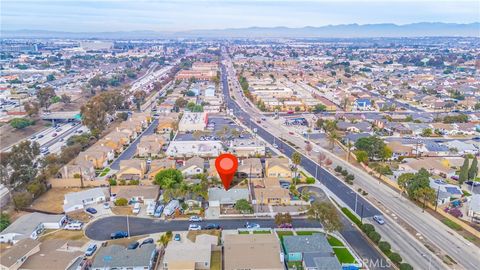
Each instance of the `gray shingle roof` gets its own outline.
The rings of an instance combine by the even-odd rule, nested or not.
[[[248,194],[248,189],[240,189],[234,188],[227,191],[224,190],[226,189],[220,188],[210,188],[208,191],[208,195],[209,201],[218,201],[222,204],[233,204],[237,201],[241,199],[247,199],[247,201],[249,197]]]
[[[303,256],[304,263],[307,269],[308,268],[313,268],[317,270],[338,270],[342,269],[342,267],[338,260],[334,255],[324,256],[324,254],[318,253],[305,253]]]
[[[146,244],[140,248],[129,250],[122,246],[118,245],[110,245],[104,248],[101,248],[95,257],[92,266],[93,269],[98,268],[103,268],[107,266],[111,268],[127,268],[142,267],[149,266],[151,260],[152,254],[155,249],[155,244]]]
[[[317,233],[316,234],[303,236],[284,236],[284,245],[287,253],[294,253],[298,252],[305,253],[309,252],[326,253],[330,253],[334,251],[323,234]]]
[[[19,239],[29,237],[32,232],[36,229],[39,224],[44,223],[58,223],[66,216],[62,215],[52,215],[40,213],[33,213],[27,214],[20,217],[11,224],[4,230],[0,233],[3,235],[6,234],[15,233],[23,235],[16,238]]]

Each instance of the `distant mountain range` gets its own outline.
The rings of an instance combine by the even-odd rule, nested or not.
[[[191,38],[195,37],[214,38],[356,38],[379,37],[421,37],[444,36],[475,37],[480,37],[480,22],[464,24],[435,22],[431,23],[426,22],[401,25],[388,23],[382,24],[367,24],[363,25],[355,24],[333,25],[316,27],[308,26],[300,28],[276,27],[257,27],[222,29],[181,31],[177,32],[153,31],[128,31],[106,32],[68,32],[37,30],[2,30],[0,35],[4,38],[70,38],[83,39],[87,38],[108,39],[129,39],[142,38],[146,39],[161,38]]]

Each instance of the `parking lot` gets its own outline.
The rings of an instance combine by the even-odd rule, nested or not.
[[[217,115],[210,115],[207,129],[200,134],[190,133],[179,133],[175,139],[177,141],[207,140],[222,140],[222,138],[228,139],[241,138],[250,138],[253,136],[241,127],[236,124],[233,120],[225,116]]]

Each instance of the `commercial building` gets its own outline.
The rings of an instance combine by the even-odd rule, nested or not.
[[[208,114],[204,112],[185,112],[182,117],[178,125],[178,130],[181,132],[187,132],[198,131],[196,130],[202,131],[205,129],[208,122]]]

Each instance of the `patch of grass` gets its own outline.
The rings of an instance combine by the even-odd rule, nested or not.
[[[339,246],[343,247],[344,245],[341,241],[336,238],[336,237],[329,235],[328,237],[327,235],[327,240],[332,247],[341,247]]]
[[[340,263],[354,263],[356,262],[354,258],[351,254],[347,248],[335,248],[333,249]]]
[[[56,231],[52,230],[48,230],[44,232],[44,234],[40,237],[40,241],[42,241],[54,239],[77,240],[78,241],[87,242],[88,240],[84,235],[83,231],[79,230],[81,231],[61,230],[61,229]]]
[[[288,236],[293,235],[293,232],[291,231],[277,231],[277,234],[282,242],[283,242],[283,236]]]
[[[300,236],[305,235],[311,235],[315,233],[320,233],[322,232],[314,231],[296,231],[296,234]]]
[[[101,177],[105,176],[110,172],[110,168],[108,167],[102,170],[104,171],[101,171],[100,176]]]
[[[453,221],[449,219],[446,218],[441,221],[450,228],[457,231],[461,231],[462,229],[462,227]]]
[[[348,218],[358,226],[360,227],[362,224],[362,223],[358,217],[354,214],[347,208],[346,207],[342,207],[341,210]]]
[[[463,190],[462,191],[464,196],[471,196],[471,193],[467,192],[469,191]]]
[[[259,231],[253,231],[253,234],[270,234],[272,233],[268,230],[263,230]]]
[[[221,264],[222,266],[221,259],[221,251],[212,251],[211,258],[211,270],[221,270]]]
[[[294,262],[288,262],[288,269],[292,269],[303,270],[302,262],[296,261]]]
[[[238,234],[250,234],[250,232],[248,231],[238,231]]]

